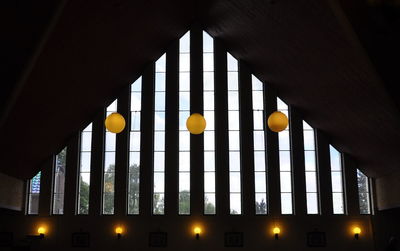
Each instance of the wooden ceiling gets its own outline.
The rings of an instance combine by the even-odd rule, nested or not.
[[[35,174],[44,160],[61,149],[70,137],[92,119],[96,112],[139,76],[146,65],[159,57],[173,40],[183,35],[193,22],[201,22],[211,35],[223,41],[234,56],[247,62],[257,76],[271,84],[285,101],[297,107],[312,126],[326,133],[336,148],[353,156],[358,162],[361,169],[370,176],[383,176],[399,170],[400,115],[393,86],[386,83],[394,80],[389,76],[381,77],[384,66],[371,59],[374,47],[365,46],[362,29],[354,29],[353,9],[347,6],[343,9],[338,1],[302,0],[252,0],[234,1],[230,0],[200,1],[176,0],[172,1],[150,0],[143,1],[113,0],[61,1],[33,8],[29,6],[7,6],[13,10],[30,14],[17,16],[19,21],[8,32],[11,44],[3,47],[9,67],[4,75],[4,84],[1,88],[0,146],[1,172],[23,179],[28,178]]]

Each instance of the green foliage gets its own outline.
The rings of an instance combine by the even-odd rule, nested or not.
[[[80,176],[80,188],[79,195],[80,193],[79,202],[79,214],[88,214],[89,212],[89,184],[85,182],[82,180],[82,176]]]
[[[256,208],[256,214],[265,214],[267,213],[267,209],[266,202],[264,200],[263,198],[259,204],[256,200],[255,210]]]
[[[368,177],[364,175],[361,171],[357,170],[357,174],[358,186],[359,195],[360,213],[363,214],[369,214],[370,212],[369,192],[368,185]]]

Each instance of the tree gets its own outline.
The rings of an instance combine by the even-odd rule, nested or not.
[[[139,212],[139,196],[140,174],[140,170],[139,165],[135,164],[129,167],[129,172],[128,183],[129,185],[128,190],[128,213],[131,214],[138,214]]]
[[[179,192],[179,213],[182,214],[190,214],[190,192],[186,190]]]
[[[80,176],[80,180],[79,203],[79,214],[88,214],[89,210],[89,184],[83,181],[82,176]]]
[[[256,208],[256,214],[266,214],[267,212],[266,202],[265,202],[263,198],[259,204],[256,200],[255,210]]]
[[[359,195],[360,213],[363,214],[369,214],[370,212],[369,194],[368,185],[368,177],[364,175],[361,171],[357,170],[357,174],[358,186]]]

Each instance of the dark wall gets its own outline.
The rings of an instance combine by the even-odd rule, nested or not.
[[[400,250],[400,208],[395,208],[393,209],[385,210],[381,211],[377,211],[376,215],[373,216],[371,222],[372,222],[372,226],[374,230],[374,236],[377,248],[378,251],[384,250],[388,245],[390,238],[393,237],[397,238],[397,250]]]

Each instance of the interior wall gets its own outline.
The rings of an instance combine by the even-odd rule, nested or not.
[[[400,208],[394,208],[392,209],[377,211],[376,213],[372,218],[372,226],[374,230],[375,241],[379,251],[385,251],[388,249],[385,249],[389,244],[390,239],[393,237],[397,239],[397,249],[391,249],[394,250],[400,250],[400,229],[399,225],[400,221]]]
[[[19,211],[22,210],[23,205],[24,191],[24,183],[23,181],[7,175],[0,173],[0,208],[15,210]]]
[[[396,208],[400,207],[400,192],[392,192],[395,191],[400,191],[400,172],[388,176],[377,178],[375,182],[376,190],[376,202],[378,210],[384,210]]]

